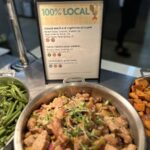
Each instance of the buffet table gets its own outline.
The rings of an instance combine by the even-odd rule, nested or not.
[[[104,60],[102,60],[100,78],[100,83],[97,84],[101,84],[117,92],[126,98],[128,98],[128,96],[129,88],[131,84],[136,77],[140,76],[140,68],[135,67],[117,63],[112,62]],[[38,94],[45,90],[45,89],[49,88],[58,84],[63,84],[61,83],[51,83],[47,85],[45,85],[45,81],[44,76],[43,67],[41,59],[37,59],[27,68],[20,72],[17,72],[16,74],[16,78],[17,78],[24,82],[25,84],[28,88],[30,92],[31,101],[37,94]],[[149,144],[148,145],[148,150],[150,149],[150,143],[149,139],[147,139]],[[94,82],[92,81],[87,81],[90,82]],[[112,66],[113,64],[113,68]]]
[[[128,97],[128,92],[130,85],[134,79],[136,77],[140,76],[140,73],[139,68],[133,67],[134,66],[129,66],[122,64],[112,62],[104,60],[102,60],[102,62],[100,74],[100,84],[112,89],[119,93],[126,98]],[[43,67],[41,59],[37,59],[39,60],[34,61],[29,67],[22,71],[16,73],[16,77],[23,81],[29,89],[30,93],[31,99],[36,96],[39,92],[41,92],[47,88],[54,86],[58,84],[53,82],[47,85],[45,85],[45,83]],[[88,81],[91,82],[97,82],[95,81]]]

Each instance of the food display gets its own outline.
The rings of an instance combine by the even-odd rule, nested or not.
[[[125,150],[129,149],[132,150],[136,150],[137,147],[134,142],[127,119],[119,113],[116,107],[112,105],[111,100],[100,97],[96,97],[92,96],[88,93],[78,93],[71,97],[65,96],[61,96],[55,97],[52,101],[47,104],[43,104],[37,109],[33,111],[28,120],[26,126],[23,137],[23,144],[24,150],[77,150]]]
[[[139,115],[141,118],[145,127],[145,131],[147,136],[150,137],[150,83],[148,78],[139,78],[135,80],[133,85],[131,87],[129,95],[129,100],[132,104],[136,110],[139,114]]]
[[[28,101],[27,100],[27,91],[23,85],[15,79],[7,77],[6,78],[4,77],[5,78],[0,78],[0,149],[4,147],[9,141],[12,137],[14,133],[16,123],[18,118]]]

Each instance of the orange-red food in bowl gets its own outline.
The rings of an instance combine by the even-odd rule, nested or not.
[[[143,122],[145,129],[146,134],[149,138],[150,136],[150,77],[143,77],[135,79],[134,83],[131,85],[129,95],[129,100],[136,110],[141,118]]]

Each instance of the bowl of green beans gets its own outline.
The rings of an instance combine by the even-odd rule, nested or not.
[[[24,83],[17,79],[13,77],[0,77],[0,150],[3,149],[9,149],[9,147],[12,147],[11,141],[13,140],[14,131],[15,129],[16,123],[21,113],[25,107],[29,100],[29,93],[27,88],[24,84]]]

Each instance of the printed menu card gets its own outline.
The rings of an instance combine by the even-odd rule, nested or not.
[[[101,52],[101,43],[103,12],[103,1],[70,1],[56,2],[58,1],[52,2],[43,2],[37,1],[37,12],[41,43],[42,54],[46,79],[47,80],[62,80],[68,77],[81,77],[87,79],[98,79],[99,77],[100,64]]]

